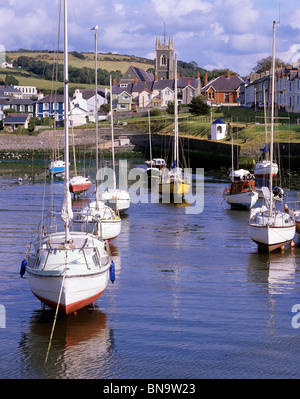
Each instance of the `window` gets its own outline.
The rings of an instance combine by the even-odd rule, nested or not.
[[[44,103],[43,106],[44,111],[45,110],[49,110],[49,103]]]
[[[162,55],[161,58],[161,65],[167,65],[167,60],[166,55]]]
[[[20,112],[24,112],[25,110],[25,106],[24,105],[20,105]]]
[[[126,109],[126,105],[124,104],[119,104],[119,109]]]
[[[33,106],[31,105],[28,106],[28,111],[31,112],[33,112]]]

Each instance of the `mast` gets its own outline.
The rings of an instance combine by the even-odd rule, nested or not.
[[[174,164],[177,166],[175,167],[179,167],[178,163],[179,159],[178,146],[178,108],[177,89],[178,84],[177,79],[177,56],[175,53],[175,86],[174,91],[175,89],[174,106],[174,128],[175,132],[174,141]]]
[[[69,118],[68,105],[69,107],[68,98],[68,52],[67,19],[67,0],[64,0],[64,120],[65,142],[65,181],[64,196],[63,205],[62,209],[61,216],[65,223],[65,244],[69,243],[70,235],[70,221],[72,220],[73,216],[71,198],[69,187]]]
[[[150,168],[152,168],[152,151],[151,134],[151,129],[150,114],[150,110],[148,110],[148,125],[149,139],[150,155],[150,160],[151,164]]]
[[[99,158],[98,151],[98,101],[97,96],[98,92],[97,87],[97,40],[97,34],[98,26],[96,26],[90,30],[95,30],[95,124],[96,144],[96,209],[98,209],[98,189],[97,191],[98,185],[98,173],[99,163],[98,156]]]
[[[271,132],[270,153],[270,201],[269,216],[271,216],[272,212],[273,203],[272,192],[273,179],[272,175],[273,169],[273,144],[274,122],[274,117],[275,85],[275,39],[276,21],[273,21],[273,35],[272,64],[272,85],[271,116]]]
[[[115,169],[115,165],[114,146],[114,133],[113,122],[113,118],[112,99],[112,78],[110,74],[110,103],[111,121],[111,131],[112,149],[112,153],[113,171],[113,178],[114,190],[116,190],[116,182]]]

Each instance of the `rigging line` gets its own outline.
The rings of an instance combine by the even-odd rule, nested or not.
[[[77,21],[78,19],[76,14],[73,0],[71,0],[71,3],[73,11],[74,18],[76,27],[77,27],[78,34],[81,47],[85,48],[84,47],[84,45],[81,34],[80,35],[79,25]],[[87,72],[88,80],[86,83],[87,84],[91,84],[92,82],[92,80],[90,74],[89,68],[87,68]]]
[[[65,275],[66,277],[67,261],[68,256],[67,253],[67,249],[65,252],[65,264],[64,273],[60,290],[58,301],[57,305],[54,319],[51,333],[49,343],[47,352],[44,364],[46,364],[47,363],[50,350],[52,342],[54,331],[57,319],[58,312],[61,299],[62,291],[64,285]]]
[[[58,9],[57,9],[53,22],[52,30],[49,41],[48,47],[49,51],[51,47],[51,45],[53,34],[55,28],[55,24],[57,20]],[[45,72],[46,64],[45,64],[43,69],[43,73],[42,78],[44,78],[45,74]],[[59,0],[59,8],[60,10],[60,6],[61,0]]]

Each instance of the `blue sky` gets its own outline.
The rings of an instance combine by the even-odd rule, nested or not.
[[[85,51],[93,51],[94,41],[90,28],[99,25],[99,44],[98,51],[133,55],[155,59],[155,40],[157,35],[163,37],[163,24],[165,20],[167,38],[172,35],[178,59],[188,62],[196,61],[199,66],[210,70],[216,68],[228,68],[243,75],[250,73],[260,59],[272,54],[272,20],[279,20],[279,1],[272,0],[141,0],[69,0],[69,40],[70,50]],[[0,0],[0,43],[9,50],[16,50],[20,48],[54,50],[55,46],[55,39],[57,8],[58,0]],[[300,5],[298,0],[281,1],[280,23],[277,27],[276,38],[276,48],[277,56],[287,63],[298,53],[300,46]]]

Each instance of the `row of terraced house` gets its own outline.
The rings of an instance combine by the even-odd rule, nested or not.
[[[275,94],[274,98],[275,108],[279,110],[294,113],[300,113],[300,67],[292,67],[284,68],[280,67],[275,72]],[[249,79],[242,84],[240,90],[240,104],[245,107],[263,108],[265,105],[270,108],[271,102],[271,95],[272,77],[269,71],[268,71],[260,75],[252,74]]]

